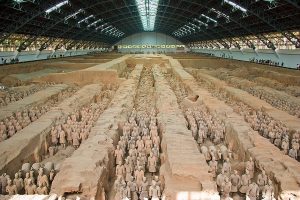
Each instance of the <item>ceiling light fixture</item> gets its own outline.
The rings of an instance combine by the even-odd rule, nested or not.
[[[64,0],[66,1],[62,1],[62,2],[57,4],[54,6],[50,8],[45,11],[46,13],[47,14],[48,14],[56,10],[69,3],[69,0]]]
[[[239,10],[245,13],[247,12],[247,9],[246,9],[239,5],[229,0],[224,0],[224,2],[230,5],[234,8]]]

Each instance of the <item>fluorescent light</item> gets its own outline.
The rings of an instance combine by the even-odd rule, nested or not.
[[[93,22],[87,26],[88,28],[92,26],[97,24],[98,22],[103,21],[103,19],[99,19]]]
[[[97,31],[98,29],[102,28],[109,23],[105,23],[97,27],[96,28],[95,30]]]
[[[194,20],[198,22],[198,23],[207,27],[208,27],[208,24],[203,22],[196,18]]]
[[[94,17],[94,15],[91,15],[79,21],[78,24],[82,23],[83,22],[88,20],[89,19]]]
[[[159,0],[135,0],[143,26],[144,31],[153,31],[154,29],[156,17]]]
[[[218,16],[219,18],[221,16],[227,19],[227,21],[230,21],[230,17],[227,15],[213,8],[212,8],[209,10],[215,12]]]
[[[217,21],[211,18],[210,17],[203,14],[201,14],[201,16],[206,18],[206,19],[215,23],[217,23]]]
[[[54,6],[46,10],[45,12],[48,14],[56,10],[65,5],[69,3],[69,0],[66,0],[62,2],[57,4]]]
[[[224,0],[224,2],[239,10],[245,13],[246,11],[247,13],[247,9],[246,9],[239,5],[229,0]]]
[[[65,16],[65,21],[66,21],[71,18],[74,17],[76,17],[76,15],[82,12],[84,12],[84,10],[83,9],[79,9],[78,11],[66,17]]]

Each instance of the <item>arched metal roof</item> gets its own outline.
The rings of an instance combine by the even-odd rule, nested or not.
[[[20,50],[26,49],[38,36],[102,42],[113,44],[125,37],[135,33],[144,31],[137,3],[151,4],[154,0],[36,0],[0,0],[0,44],[12,34],[16,33],[30,35],[20,46]],[[178,0],[156,0],[158,3],[155,20],[154,31],[164,33],[175,37],[185,43],[189,43],[195,41],[211,40],[218,39],[226,45],[224,38],[235,37],[242,37],[248,35],[253,35],[273,49],[271,42],[261,34],[271,32],[278,32],[296,45],[300,45],[300,39],[292,33],[292,30],[300,30],[300,0],[294,0]],[[48,41],[41,45],[41,49],[47,46],[52,41]]]

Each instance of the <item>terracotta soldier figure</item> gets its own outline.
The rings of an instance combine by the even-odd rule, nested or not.
[[[59,132],[59,138],[60,146],[61,144],[64,149],[66,146],[66,136],[65,131],[61,129]]]
[[[9,179],[7,182],[6,191],[8,194],[9,195],[14,195],[18,194],[17,186],[13,184],[12,185],[12,180]]]
[[[148,168],[150,173],[155,173],[156,171],[157,160],[155,156],[154,157],[152,152],[151,152],[149,157],[148,158]]]
[[[235,169],[234,172],[230,177],[231,182],[232,184],[231,188],[231,192],[238,192],[238,189],[240,185],[241,177],[239,176],[237,171]]]
[[[159,200],[160,196],[161,196],[161,192],[159,187],[156,185],[156,180],[155,182],[153,179],[152,184],[149,189],[149,197],[151,197],[151,200]]]
[[[221,189],[224,182],[224,180],[226,176],[224,173],[224,171],[220,171],[222,172],[217,176],[216,182],[218,187]]]
[[[245,194],[247,192],[249,185],[251,181],[250,180],[250,175],[248,170],[246,168],[245,174],[242,175],[241,180],[241,186],[239,190],[240,192]]]
[[[224,182],[222,186],[223,198],[228,198],[230,193],[232,189],[232,184],[227,176],[226,176],[224,180]]]
[[[6,173],[4,173],[0,176],[1,190],[2,194],[6,194],[6,190],[7,182],[8,181],[6,175]]]
[[[17,193],[19,194],[23,191],[24,187],[23,180],[21,177],[20,178],[18,173],[15,174],[15,180],[14,178],[13,183],[17,188]]]
[[[138,188],[136,182],[135,182],[133,177],[131,177],[131,180],[127,182],[128,187],[129,185],[130,191],[131,200],[138,200],[138,196],[137,191],[138,193]]]
[[[252,157],[251,158],[250,156],[249,161],[246,162],[246,169],[248,170],[251,180],[253,178],[254,174],[254,168],[255,170],[254,165],[254,163]]]
[[[145,198],[149,198],[148,187],[149,187],[146,177],[143,177],[143,181],[139,189],[140,195],[140,199],[144,200]]]
[[[271,200],[275,199],[274,196],[274,190],[272,182],[269,178],[268,180],[268,184],[264,186],[266,187],[263,188],[262,194],[263,200]]]
[[[58,143],[58,136],[59,138],[57,131],[54,127],[52,127],[51,132],[51,138],[52,144],[56,146]]]
[[[212,157],[212,160],[210,161],[209,162],[210,171],[208,172],[212,173],[213,177],[217,177],[216,176],[218,164],[216,160],[215,161],[215,157]]]
[[[247,191],[246,194],[249,198],[251,200],[256,200],[259,196],[259,189],[258,185],[254,182],[252,182],[249,186]]]
[[[134,177],[136,181],[137,187],[140,188],[143,181],[144,173],[144,172],[140,166],[135,172],[134,175]]]
[[[32,183],[32,180],[30,179],[29,178],[28,182],[25,192],[25,194],[29,195],[33,195],[37,193],[36,189],[36,185]]]
[[[79,147],[80,143],[80,136],[77,130],[76,130],[72,132],[72,142],[75,149],[77,149]]]
[[[260,189],[260,191],[262,191],[264,187],[267,183],[268,179],[267,175],[265,174],[265,170],[262,170],[262,173],[258,175],[257,179],[257,183]]]
[[[23,183],[25,191],[26,191],[26,188],[28,184],[28,180],[30,179],[30,175],[28,171],[25,175],[24,182]]]
[[[123,163],[123,159],[124,153],[117,144],[117,149],[116,149],[114,154],[116,158],[116,164],[122,164]]]

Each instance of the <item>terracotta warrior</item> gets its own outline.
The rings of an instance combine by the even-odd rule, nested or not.
[[[268,180],[268,184],[264,186],[266,187],[263,188],[262,194],[263,200],[271,200],[275,199],[274,196],[274,190],[272,182],[269,178]]]
[[[37,178],[37,185],[42,187],[44,186],[49,187],[49,181],[47,175],[44,174],[43,168],[40,168],[39,170],[39,174]]]
[[[55,152],[56,152],[56,148],[54,146],[50,146],[48,149],[49,155],[50,157],[54,156]]]
[[[30,177],[32,184],[35,184],[36,183],[35,174],[34,176],[34,171],[32,170],[29,172],[30,176]]]
[[[265,170],[262,170],[262,173],[258,175],[257,179],[257,183],[260,189],[261,192],[266,184],[267,184],[268,178],[265,172]]]
[[[59,132],[59,140],[60,146],[61,144],[64,149],[66,146],[66,136],[65,131],[61,129]]]
[[[140,188],[142,184],[144,175],[144,172],[140,166],[135,172],[134,175],[134,177],[136,181],[137,187]]]
[[[77,130],[76,130],[72,132],[72,141],[73,147],[77,149],[79,147],[80,143],[80,136]]]
[[[155,156],[154,156],[152,152],[151,152],[149,157],[148,158],[148,168],[150,173],[155,173],[156,171],[157,160]]]
[[[29,195],[33,195],[37,193],[36,189],[36,185],[32,183],[32,180],[30,179],[29,178],[28,182],[25,192],[25,194]]]
[[[131,177],[131,180],[127,182],[127,186],[128,186],[130,190],[130,194],[131,198],[129,199],[134,200],[138,200],[138,193],[137,195],[138,189],[137,184],[135,182],[133,177]]]
[[[220,189],[221,190],[222,190],[222,186],[224,183],[226,175],[225,175],[224,171],[221,171],[221,172],[217,177],[216,181],[217,185]]]
[[[224,164],[223,162],[222,171],[224,171],[224,172],[228,177],[230,175],[231,171],[231,165],[229,159],[230,158],[226,158]]]
[[[252,182],[249,186],[247,191],[246,193],[247,197],[251,200],[257,200],[259,196],[259,189],[258,185],[254,182]]]
[[[116,149],[114,154],[116,159],[116,164],[122,164],[123,163],[123,159],[124,153],[117,144],[117,149]]]
[[[156,185],[156,180],[155,182],[153,179],[152,184],[149,189],[149,197],[151,197],[151,200],[159,200],[160,196],[161,196],[161,192],[159,186]]]
[[[3,173],[0,177],[1,189],[2,194],[6,194],[6,189],[7,183],[8,181],[6,176],[7,176],[5,172],[4,175]]]
[[[36,189],[36,193],[39,195],[47,195],[48,193],[48,188],[45,186],[38,186]]]
[[[254,169],[255,171],[254,164],[252,157],[251,158],[250,156],[249,161],[246,162],[246,169],[248,170],[250,177],[250,179],[252,179],[254,175]]]
[[[283,138],[281,146],[282,150],[284,154],[288,154],[289,148],[289,140],[288,140],[284,138]]]
[[[56,146],[58,143],[58,135],[57,130],[53,127],[52,126],[51,133],[51,138],[52,144]]]
[[[13,181],[13,183],[17,188],[17,193],[19,194],[23,191],[24,187],[23,180],[20,176],[19,178],[19,174],[17,173],[16,172],[15,177]]]
[[[119,163],[116,167],[116,175],[117,177],[121,177],[123,181],[124,179],[125,181],[125,170],[124,165],[121,165]]]
[[[241,193],[245,194],[247,192],[249,185],[251,181],[250,182],[250,178],[251,180],[249,172],[246,168],[245,174],[242,175],[241,180],[241,186],[239,190]]]
[[[209,163],[209,166],[210,168],[209,172],[212,173],[212,174],[215,179],[216,176],[218,164],[216,160],[215,161],[215,157],[212,157],[212,159]]]
[[[136,140],[136,146],[138,151],[141,152],[144,148],[144,142],[139,135],[137,142]]]
[[[230,177],[231,182],[232,184],[231,188],[231,192],[238,192],[238,189],[240,185],[241,179],[241,178],[238,174],[237,170],[234,170],[234,172]]]
[[[8,194],[9,195],[14,195],[18,194],[17,186],[13,184],[12,185],[12,180],[9,179],[7,182],[6,191]]]
[[[144,200],[146,198],[148,199],[149,198],[148,187],[149,186],[147,181],[146,177],[143,177],[143,181],[139,189],[140,195],[140,199]]]
[[[297,159],[298,155],[296,154],[298,153],[296,148],[294,147],[291,149],[290,149],[288,154],[291,158],[296,159]]]
[[[23,181],[24,181],[23,184],[26,192],[26,188],[28,184],[28,180],[30,179],[30,175],[28,171],[25,175],[25,177]]]
[[[230,193],[232,189],[232,184],[227,176],[226,176],[224,180],[224,182],[221,188],[222,188],[223,196],[223,198],[228,198]]]
[[[125,170],[125,175],[126,173],[125,177],[125,181],[128,182],[131,178],[132,172],[133,170],[130,165],[128,159],[126,159],[125,162],[124,166]]]

